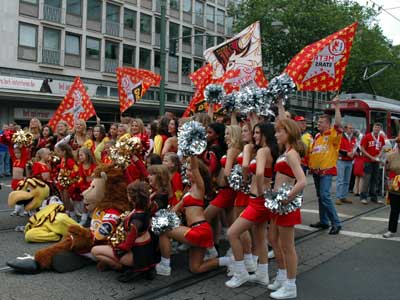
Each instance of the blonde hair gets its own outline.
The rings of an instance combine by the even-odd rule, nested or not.
[[[42,159],[44,155],[49,154],[52,152],[47,148],[40,148],[36,153],[36,155],[35,155],[37,159],[41,160]]]
[[[90,149],[84,147],[80,147],[82,148],[79,148],[78,153],[81,152],[82,152],[86,155],[87,161],[90,164],[96,164],[96,160],[93,155]]]
[[[229,136],[231,141],[230,144],[231,144],[230,146],[238,149],[241,150],[243,149],[243,143],[241,135],[241,127],[237,125],[231,125],[226,127],[226,130],[229,130]]]
[[[279,119],[275,126],[276,129],[283,129],[288,135],[288,144],[296,150],[302,158],[305,154],[305,146],[301,139],[301,134],[300,129],[296,122],[294,120],[285,118],[287,119]]]
[[[148,167],[148,171],[150,175],[155,175],[156,177],[156,183],[159,190],[162,191],[168,192],[169,195],[172,195],[172,191],[170,179],[170,174],[167,166],[163,165],[159,164],[161,165],[152,165]]]
[[[146,132],[145,131],[144,124],[142,120],[143,119],[138,118],[134,118],[136,119],[133,119],[132,123],[135,122],[136,122],[139,128],[139,132],[142,133]]]

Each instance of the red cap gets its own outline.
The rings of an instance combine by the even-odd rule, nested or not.
[[[296,121],[305,121],[305,118],[302,116],[295,116],[294,119]]]

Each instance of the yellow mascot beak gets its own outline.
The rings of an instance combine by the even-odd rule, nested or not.
[[[16,205],[24,205],[24,210],[27,211],[39,208],[44,200],[49,197],[50,190],[48,185],[41,181],[37,179],[28,179],[19,185],[17,190],[10,193],[8,197],[8,204],[10,208]]]

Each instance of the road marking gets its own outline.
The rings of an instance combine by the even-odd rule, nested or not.
[[[364,220],[377,221],[383,222],[387,223],[388,222],[388,218],[371,217],[370,217],[361,217],[360,219]],[[400,221],[397,222],[400,223]]]
[[[396,241],[400,242],[400,237],[385,238],[381,235],[383,234],[374,234],[357,232],[342,230],[340,232],[341,235],[351,236],[352,237],[367,238],[378,239],[387,240]],[[316,231],[319,229],[312,228],[306,225],[298,224],[300,225],[296,225],[295,228],[308,231]]]
[[[304,213],[302,212],[308,213],[319,214],[319,211],[318,210],[308,209],[303,209],[302,207],[301,212]],[[350,215],[338,213],[338,216],[344,218],[350,218],[354,216]]]
[[[0,268],[0,272],[3,271],[13,270],[12,269],[12,268],[7,266],[5,267]]]

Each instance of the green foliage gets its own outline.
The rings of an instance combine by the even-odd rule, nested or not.
[[[281,73],[288,63],[302,48],[347,26],[356,21],[359,23],[352,50],[351,56],[342,87],[342,91],[349,92],[364,92],[371,93],[367,83],[362,80],[363,66],[376,61],[392,61],[398,65],[391,67],[371,81],[378,95],[393,98],[400,100],[400,89],[396,88],[400,86],[400,66],[399,47],[392,47],[391,43],[383,34],[381,28],[375,23],[378,12],[370,8],[364,7],[352,1],[316,0],[245,0],[229,8],[229,14],[235,17],[235,30],[238,32],[255,21],[260,20],[263,48],[262,52],[264,64],[268,71],[267,77],[271,78]],[[273,21],[281,21],[282,27],[272,26]]]

